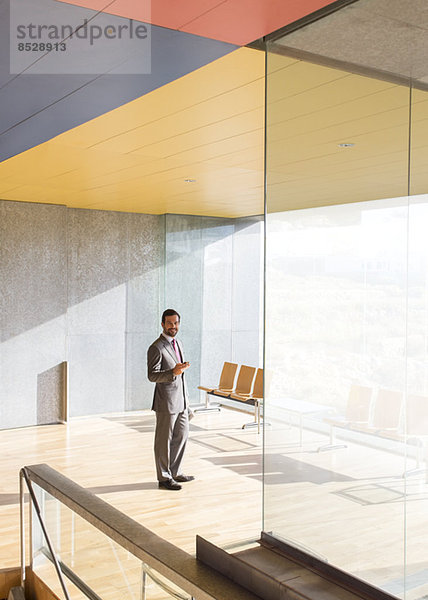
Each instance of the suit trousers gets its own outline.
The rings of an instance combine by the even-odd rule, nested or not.
[[[155,461],[158,481],[165,481],[181,474],[180,469],[188,437],[189,429],[188,412],[186,408],[183,412],[171,414],[166,412],[156,412],[156,426],[154,444]]]

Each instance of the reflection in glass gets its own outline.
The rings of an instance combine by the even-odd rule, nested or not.
[[[82,600],[89,597],[93,598],[123,600],[169,600],[173,598],[180,600],[191,600],[189,595],[130,553],[39,487],[34,484],[43,519],[66,582],[67,591],[71,600]],[[52,558],[33,509],[32,528],[32,543],[33,569],[36,575],[61,599],[65,597],[53,565]]]
[[[405,454],[400,438],[405,374],[407,198],[271,214],[268,218],[267,314],[266,363],[271,372],[271,386],[268,401],[268,418],[273,427],[266,430],[265,485],[265,530],[292,541],[354,574],[379,582],[373,572],[373,553],[378,545],[379,556],[384,556],[387,534],[394,542],[389,559],[400,565],[403,549],[402,538]],[[388,529],[380,540],[376,534],[376,505],[387,515]],[[367,553],[368,542],[373,552]]]
[[[422,552],[428,537],[428,494],[426,455],[428,432],[428,201],[427,149],[428,100],[425,89],[410,89],[407,84],[347,69],[341,65],[315,64],[283,53],[294,40],[289,35],[280,50],[273,43],[267,55],[266,180],[266,307],[265,368],[271,383],[265,394],[265,416],[270,425],[264,431],[264,530],[398,597],[414,600],[428,596],[428,580]],[[296,46],[305,50],[304,43],[317,40],[308,28],[296,37]],[[355,4],[368,9],[369,2]]]

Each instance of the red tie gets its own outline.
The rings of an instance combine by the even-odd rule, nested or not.
[[[178,362],[181,362],[181,359],[177,344],[175,338],[173,338],[172,343],[174,350],[178,360]]]

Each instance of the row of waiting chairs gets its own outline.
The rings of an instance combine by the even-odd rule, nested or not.
[[[241,365],[238,372],[238,363],[225,362],[222,369],[219,382],[217,387],[212,387],[198,386],[198,389],[205,392],[206,396],[206,402],[205,409],[217,409],[219,405],[211,407],[208,398],[211,395],[249,404],[254,406],[254,422],[243,426],[243,428],[256,425],[260,433],[261,415],[261,406],[263,399],[263,369],[245,365]]]
[[[334,429],[338,427],[371,434],[398,441],[415,442],[418,448],[422,446],[428,437],[428,397],[419,395],[409,395],[405,398],[402,392],[382,388],[378,389],[376,395],[371,387],[359,385],[351,385],[346,410],[344,416],[328,416],[323,419],[330,427],[330,443],[319,450],[330,449],[341,447],[334,442]],[[419,463],[419,453],[417,459],[417,467]]]

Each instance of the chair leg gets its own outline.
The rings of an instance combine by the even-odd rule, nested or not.
[[[257,427],[257,433],[260,433],[260,404],[258,400],[254,399],[254,419],[255,420],[250,423],[245,423],[242,427],[242,429],[246,429],[252,427]]]
[[[348,446],[344,443],[340,444],[335,443],[334,434],[334,426],[330,425],[330,443],[319,447],[317,451],[320,452],[338,449],[345,448]]]
[[[260,421],[261,417],[260,404],[258,400],[255,403],[255,410],[257,421],[258,431],[258,435],[260,432]]]
[[[194,413],[199,412],[214,412],[212,411],[220,412],[221,408],[220,404],[217,403],[211,404],[209,400],[209,395],[206,391],[205,398],[205,404],[201,406],[193,407],[192,408],[192,409]]]
[[[252,428],[253,427],[257,427],[257,433],[259,434],[262,427],[271,426],[271,424],[264,421],[262,422],[261,406],[261,402],[255,398],[254,413],[254,421],[243,425],[242,429]]]
[[[405,478],[422,474],[427,473],[426,467],[421,467],[421,453],[424,448],[424,443],[419,440],[417,441],[416,458],[416,464],[414,468],[406,471],[402,474],[402,478]]]

